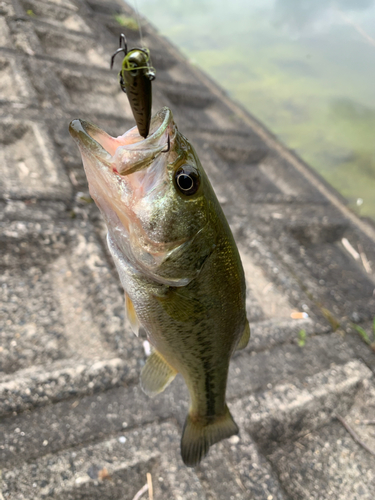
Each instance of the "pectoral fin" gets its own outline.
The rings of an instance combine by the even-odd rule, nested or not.
[[[177,373],[162,357],[157,351],[154,351],[148,358],[145,365],[142,370],[141,375],[141,387],[146,394],[150,396],[154,396],[164,390],[174,379]]]
[[[247,320],[245,328],[238,344],[236,348],[236,350],[239,350],[244,349],[247,345],[249,341],[250,337],[250,327],[248,322]]]
[[[128,319],[130,323],[131,328],[134,334],[138,337],[139,333],[140,322],[139,321],[133,304],[127,293],[125,293],[125,308]]]

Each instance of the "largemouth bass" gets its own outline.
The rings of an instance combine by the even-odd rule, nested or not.
[[[181,440],[181,455],[186,466],[196,466],[207,453],[211,445],[238,432],[238,428],[231,415],[225,401],[229,361],[234,351],[247,345],[250,334],[245,307],[245,279],[239,254],[230,229],[208,178],[191,143],[177,130],[170,109],[164,108],[152,118],[149,136],[144,140],[135,127],[116,139],[90,123],[80,120],[73,120],[70,125],[70,132],[80,149],[91,195],[102,213],[108,228],[107,241],[124,289],[127,313],[134,332],[138,334],[139,325],[143,327],[154,350],[147,360],[141,374],[141,386],[148,395],[160,393],[179,372],[184,379],[190,393],[190,405]]]

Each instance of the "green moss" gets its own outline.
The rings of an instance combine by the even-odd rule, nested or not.
[[[363,341],[375,352],[375,318],[374,316],[372,327],[372,339],[370,339],[370,336],[365,329],[360,326],[353,323],[352,324],[353,329],[358,333]]]
[[[302,329],[301,329],[298,334],[298,344],[300,347],[304,347],[306,342],[306,331]]]
[[[352,324],[353,328],[358,332],[362,339],[366,344],[371,345],[371,342],[367,333],[363,328],[358,325]]]
[[[114,16],[115,20],[117,21],[119,25],[135,31],[138,30],[139,26],[137,20],[132,17],[126,16],[122,14],[119,14]]]

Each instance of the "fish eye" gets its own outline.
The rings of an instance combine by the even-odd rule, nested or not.
[[[192,195],[196,193],[199,187],[200,183],[200,178],[198,173],[196,169],[190,165],[186,165],[178,169],[175,174],[175,178],[176,184],[181,193],[188,195]]]

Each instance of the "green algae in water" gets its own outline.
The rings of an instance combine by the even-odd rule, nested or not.
[[[375,94],[372,89],[375,78],[375,46],[357,30],[356,25],[375,41],[375,2],[371,0],[337,0],[334,7],[329,1],[266,0],[258,1],[233,0],[229,2],[208,0],[179,2],[173,0],[166,5],[160,0],[142,0],[138,5],[151,21],[196,64],[217,81],[232,97],[243,105],[285,143],[298,154],[349,200],[350,206],[362,215],[375,217]]]

